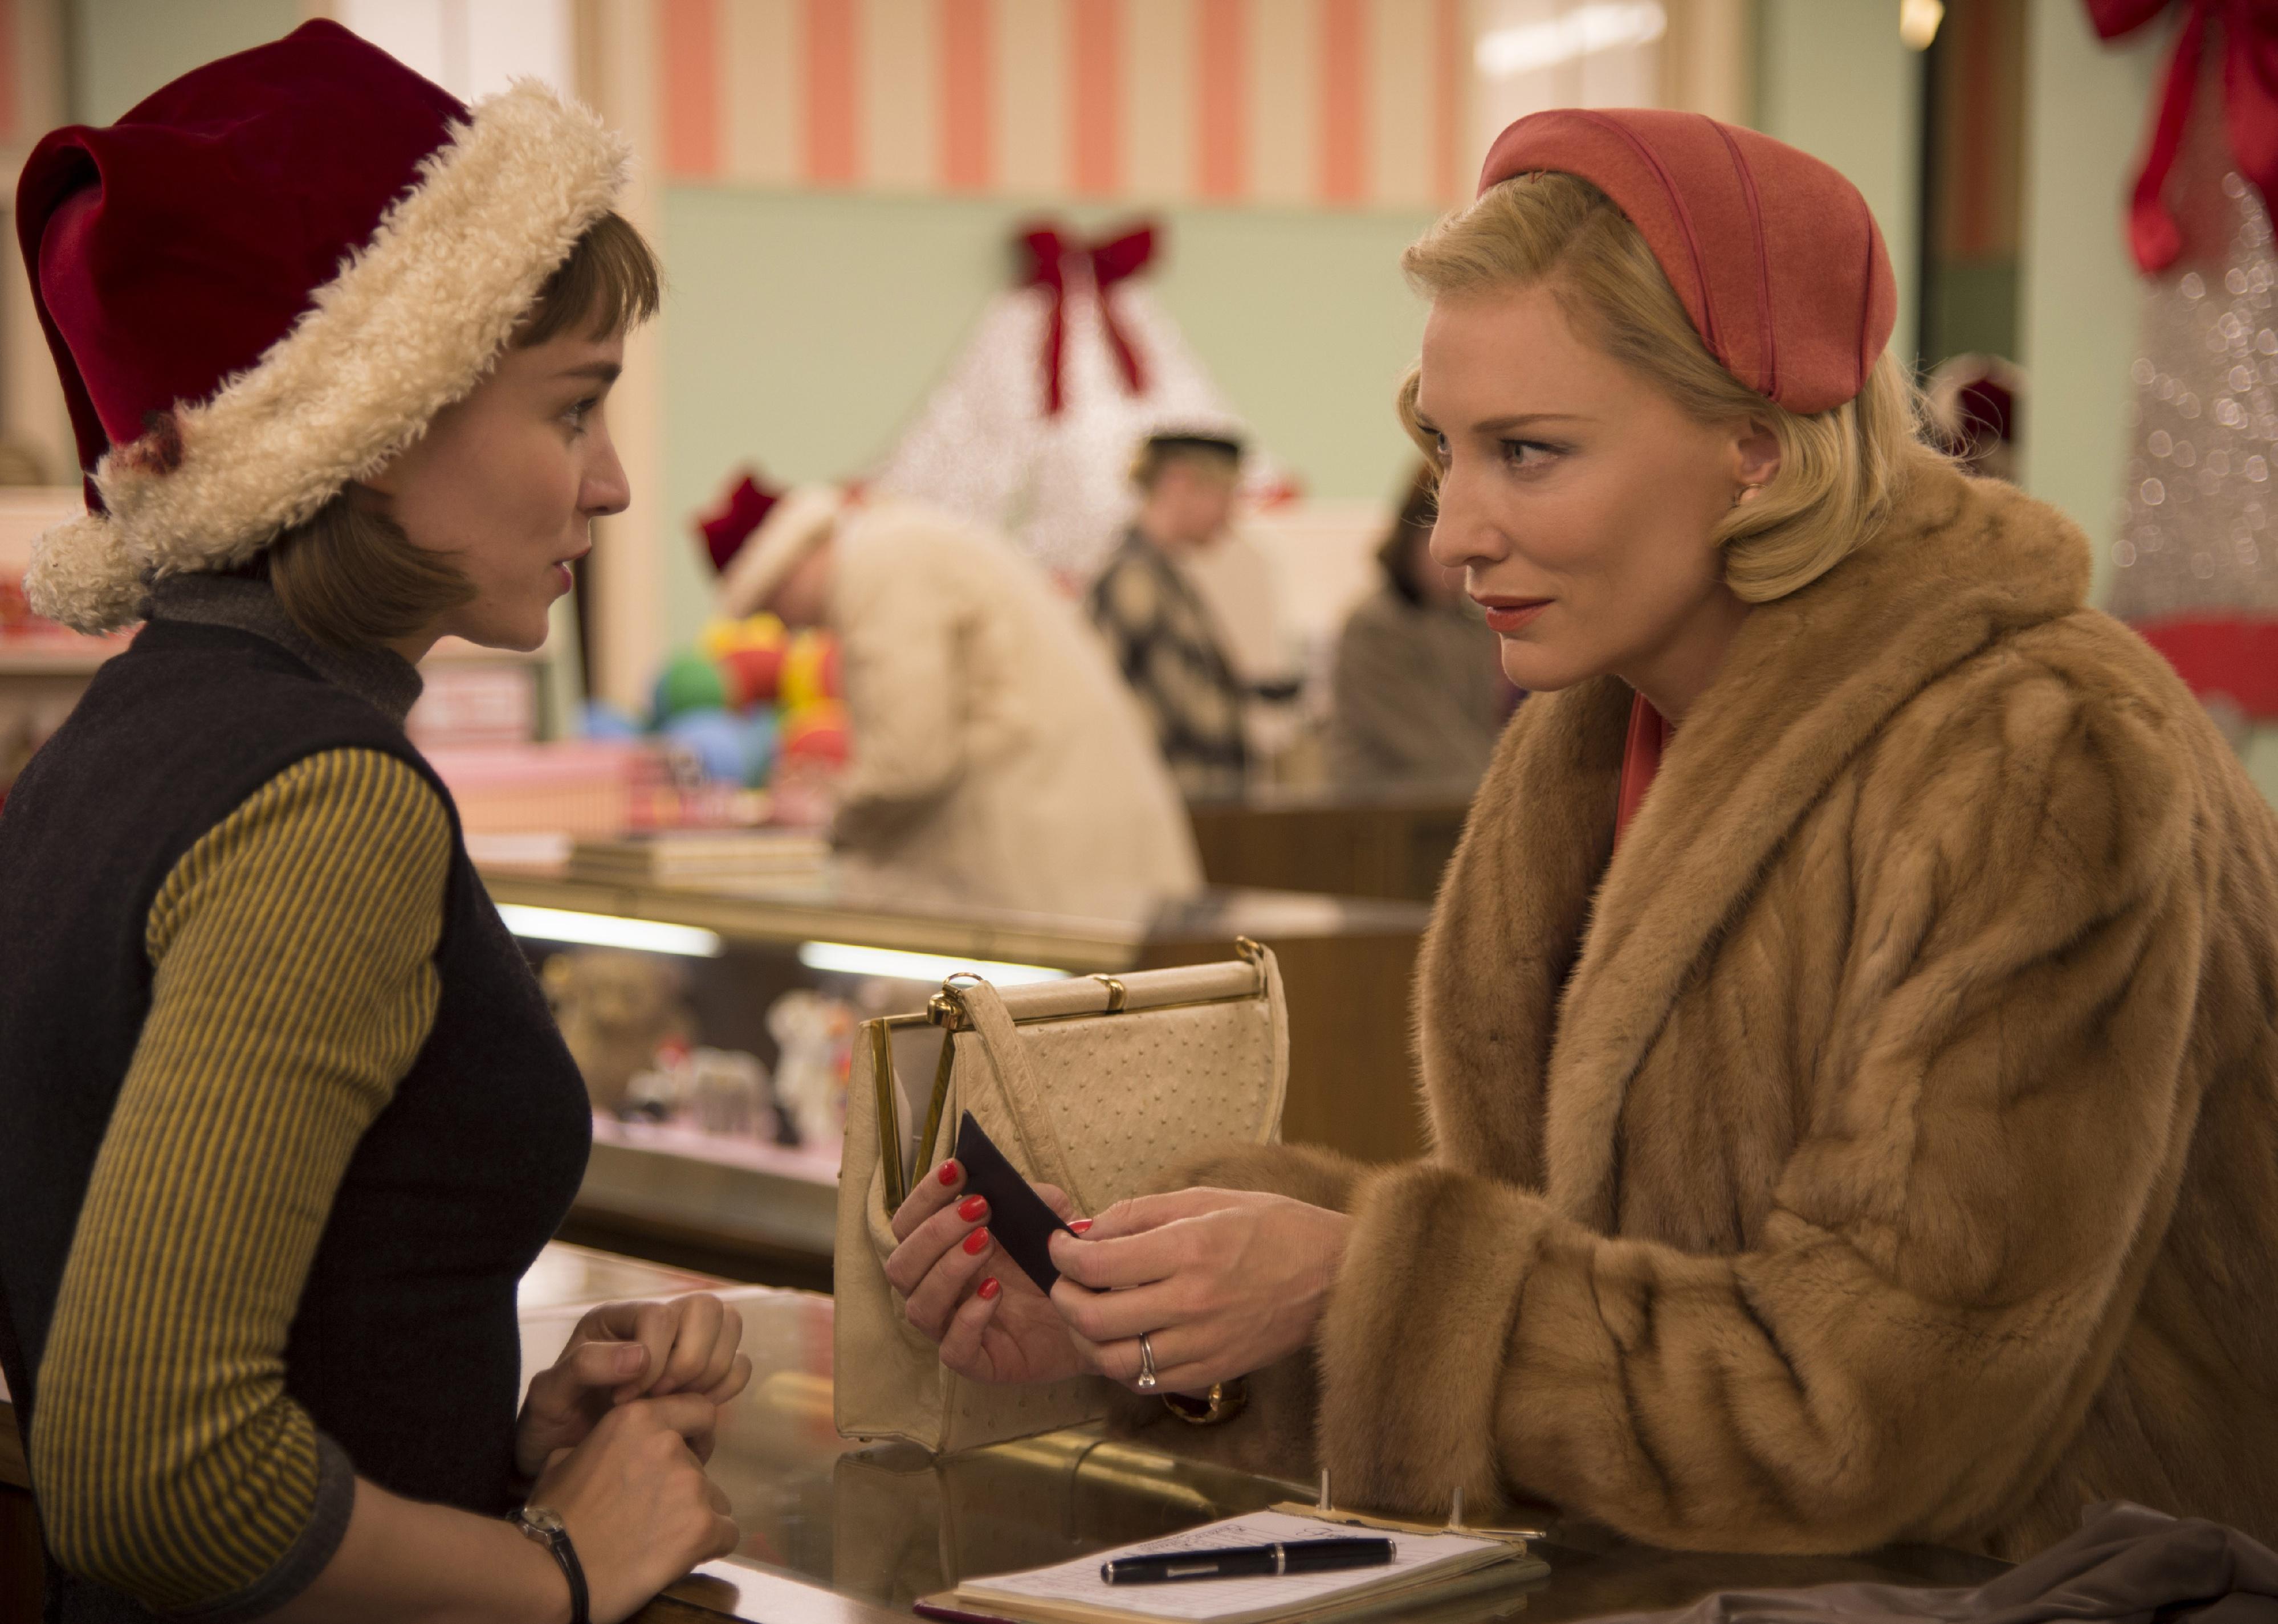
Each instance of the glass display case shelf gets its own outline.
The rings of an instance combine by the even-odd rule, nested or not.
[[[860,889],[814,874],[669,883],[585,878],[486,863],[482,871],[493,897],[535,959],[611,948],[668,963],[685,1004],[689,1042],[753,1056],[781,1094],[785,1068],[774,1013],[792,995],[817,994],[863,1016],[918,1010],[946,974],[970,967],[1001,981],[1060,974],[1118,973],[1228,958],[1237,936],[1262,942],[1280,957],[1289,1018],[1291,1070],[1282,1134],[1376,1162],[1417,1154],[1422,1144],[1408,1053],[1408,993],[1427,908],[1416,903],[1255,889],[1208,889],[1181,898],[1135,903],[1119,918],[1056,918]],[[766,1133],[706,1132],[684,1114],[654,1124],[598,1091],[595,1143],[567,1238],[729,1276],[783,1285],[828,1286],[835,1226],[837,1146],[822,1137],[799,1147],[765,1142]]]
[[[819,942],[1043,966],[1081,975],[1148,967],[1151,951],[1180,944],[1225,946],[1238,935],[1267,942],[1355,935],[1419,934],[1429,911],[1418,903],[1270,890],[1216,889],[1171,901],[1138,903],[1119,918],[1074,918],[980,908],[922,897],[902,899],[815,880],[713,880],[699,885],[638,884],[579,879],[487,864],[483,876],[495,903],[698,927],[746,945],[797,946]]]

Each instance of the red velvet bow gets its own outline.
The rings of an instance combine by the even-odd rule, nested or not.
[[[1066,261],[1079,258],[1086,263],[1097,292],[1100,315],[1106,337],[1128,389],[1135,393],[1146,388],[1143,361],[1120,326],[1107,293],[1112,286],[1137,273],[1151,262],[1155,248],[1155,226],[1143,222],[1112,238],[1087,244],[1048,225],[1023,231],[1018,240],[1031,260],[1022,285],[1050,289],[1051,302],[1042,362],[1047,414],[1058,416],[1064,405],[1063,370]]]
[[[2161,194],[2181,149],[2195,96],[2208,24],[2219,23],[2223,42],[2222,84],[2225,101],[2225,130],[2233,158],[2267,203],[2278,184],[2278,5],[2271,0],[2178,0],[2188,8],[2166,78],[2147,151],[2134,187],[2129,218],[2129,241],[2137,263],[2149,274],[2173,264],[2183,248],[2182,231]],[[2084,0],[2091,21],[2102,39],[2114,40],[2146,24],[2167,7],[2168,0]]]

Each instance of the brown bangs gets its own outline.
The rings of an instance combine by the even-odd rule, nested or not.
[[[533,347],[576,327],[597,336],[622,332],[654,316],[661,305],[661,269],[648,243],[631,223],[613,210],[596,220],[541,288],[529,316],[516,331],[512,343],[517,347]]]

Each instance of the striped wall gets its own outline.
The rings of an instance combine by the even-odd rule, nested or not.
[[[34,456],[46,478],[58,485],[75,483],[77,455],[65,403],[16,247],[12,224],[0,237],[5,267],[0,267],[0,438]],[[48,130],[67,120],[65,32],[61,0],[0,0],[0,163],[9,178],[10,193],[33,144]]]
[[[663,179],[906,194],[998,194],[1342,207],[1431,207],[1463,195],[1472,160],[1466,122],[1470,40],[1463,0],[658,0],[652,10]]]

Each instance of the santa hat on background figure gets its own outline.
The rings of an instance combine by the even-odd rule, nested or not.
[[[2021,369],[2000,356],[1970,353],[1952,357],[1933,370],[1923,387],[1930,423],[1948,453],[1961,460],[1971,473],[2013,481],[2015,476],[2015,445],[2026,377]]]
[[[715,591],[715,613],[722,618],[737,620],[758,612],[791,569],[829,533],[841,514],[852,504],[852,493],[838,485],[807,484],[784,491],[761,484],[755,470],[745,469],[716,510],[698,519],[698,528],[719,578]]]
[[[267,45],[204,65],[164,87],[111,126],[54,130],[32,152],[19,185],[17,225],[39,316],[58,367],[88,484],[88,515],[42,538],[26,584],[37,612],[87,632],[111,629],[140,615],[149,576],[237,567],[417,440],[439,410],[468,394],[488,371],[547,278],[623,189],[630,149],[591,113],[532,80],[468,107],[339,25],[320,19]]]

